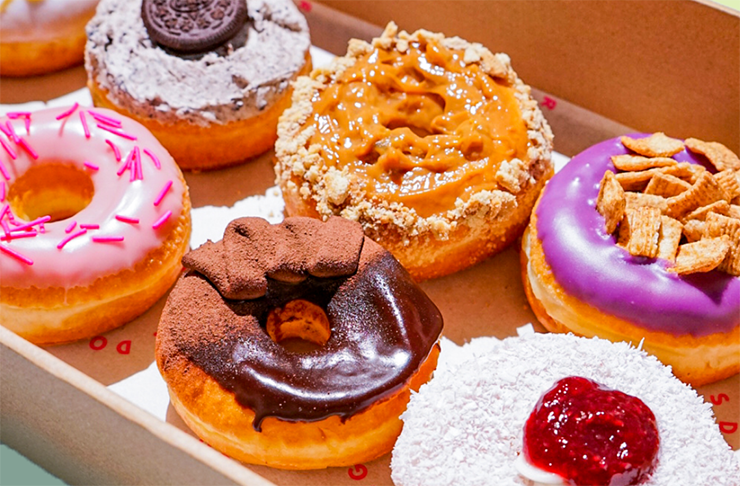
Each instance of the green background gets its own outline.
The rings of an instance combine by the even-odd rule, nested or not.
[[[65,483],[53,476],[14,450],[3,444],[0,444],[0,485],[5,486],[50,486],[65,485]],[[740,0],[715,0],[719,3],[740,10]]]

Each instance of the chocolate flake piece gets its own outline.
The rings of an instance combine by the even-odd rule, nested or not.
[[[730,248],[730,238],[724,235],[716,238],[705,239],[692,243],[680,245],[676,259],[676,265],[669,270],[681,275],[686,274],[712,271],[722,263]]]
[[[677,177],[668,174],[660,173],[655,173],[645,189],[645,194],[659,195],[666,198],[675,196],[691,188],[691,184]]]
[[[728,237],[730,242],[730,248],[725,258],[719,266],[718,269],[734,276],[740,276],[740,220],[723,216],[715,213],[710,213],[706,219],[706,224],[704,236],[709,238],[722,236],[724,235]]]
[[[175,51],[186,53],[199,53],[211,50],[236,34],[248,20],[246,0],[143,0],[141,8],[142,20],[152,41]]]
[[[605,217],[605,229],[608,234],[613,234],[624,215],[626,205],[625,198],[625,193],[621,186],[611,171],[607,171],[602,180],[599,194],[597,200],[596,207],[600,214]]]
[[[693,138],[686,139],[686,146],[690,151],[704,155],[720,172],[729,169],[736,170],[740,170],[740,158],[728,148],[722,144],[717,142],[706,142]]]
[[[631,255],[655,258],[658,254],[658,245],[659,231],[661,223],[661,213],[659,209],[651,207],[638,207],[636,210],[626,212],[629,220],[630,232],[629,240],[627,243],[627,249]]]
[[[670,157],[681,151],[684,147],[684,143],[679,140],[668,137],[662,132],[657,132],[646,138],[635,139],[625,136],[621,137],[622,144],[629,149],[641,155],[651,157]]]
[[[654,157],[650,158],[641,156],[629,155],[620,155],[611,157],[612,162],[617,169],[623,171],[639,171],[647,169],[667,166],[676,165],[677,161],[668,157]]]
[[[659,233],[658,248],[658,257],[671,261],[675,261],[677,251],[679,247],[680,240],[682,236],[683,226],[680,222],[672,218],[665,216],[661,216],[661,225]]]

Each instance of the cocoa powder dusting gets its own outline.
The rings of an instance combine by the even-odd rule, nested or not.
[[[318,421],[334,414],[346,419],[394,393],[406,384],[424,361],[441,334],[442,316],[437,308],[392,255],[371,240],[363,238],[359,223],[334,218],[327,223],[303,218],[290,218],[282,224],[273,226],[252,218],[244,218],[230,223],[223,241],[204,245],[187,256],[188,273],[182,276],[168,298],[158,330],[157,361],[164,371],[171,361],[186,358],[235,395],[237,402],[255,412],[254,427],[259,432],[263,418],[274,417],[288,421]],[[325,310],[332,332],[326,344],[305,354],[292,352],[272,340],[265,329],[268,312],[295,299],[307,300]],[[222,287],[231,295],[247,290],[262,295],[253,299],[226,299]],[[264,282],[264,290],[260,291],[258,280]]]
[[[356,273],[364,238],[361,226],[342,218],[332,217],[325,224],[317,219],[297,217],[287,219],[280,224],[272,225],[260,218],[241,218],[233,221],[227,226],[222,242],[214,243],[210,241],[183,257],[183,265],[204,275],[218,290],[225,299],[255,299],[265,295],[268,277],[277,281],[295,283],[305,280],[309,275],[324,278],[347,276]]]

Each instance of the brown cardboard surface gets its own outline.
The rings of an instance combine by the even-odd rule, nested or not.
[[[449,1],[388,2],[326,1],[330,5],[381,25],[393,17],[404,29],[423,27],[480,41],[496,50],[508,52],[523,79],[544,91],[534,90],[556,135],[556,149],[569,156],[604,138],[632,131],[631,126],[643,130],[663,130],[674,136],[690,135],[719,140],[738,150],[740,143],[738,17],[693,2],[669,2],[676,8],[666,13],[667,2],[558,2],[485,2]],[[164,300],[160,301],[142,317],[103,336],[63,346],[40,349],[0,328],[2,439],[69,482],[117,484],[269,484],[251,471],[278,485],[340,484],[390,484],[388,455],[366,464],[323,471],[296,472],[251,466],[243,468],[188,436],[190,432],[170,407],[163,423],[103,388],[148,367],[153,361],[154,333]],[[510,337],[523,323],[536,322],[522,291],[517,252],[512,248],[478,266],[422,285],[445,316],[445,336],[460,344],[476,336]],[[220,171],[186,175],[194,206],[228,206],[248,196],[261,194],[274,183],[271,152],[245,165]],[[324,5],[300,2],[312,27],[314,44],[336,53],[343,53],[350,36],[370,38],[382,28],[333,12]],[[713,404],[717,419],[733,449],[740,447],[740,376],[698,390]],[[4,103],[52,98],[80,86],[78,67],[58,78],[43,77],[10,84],[3,79],[0,100]],[[624,29],[649,14],[660,18],[654,22],[665,31],[663,36],[650,32],[638,34]],[[698,52],[703,53],[694,71],[684,68]],[[687,26],[680,36],[671,26],[676,23]],[[646,68],[657,58],[663,69]],[[640,51],[639,58],[615,56]],[[608,116],[598,116],[584,106]],[[710,34],[708,25],[720,31]]]

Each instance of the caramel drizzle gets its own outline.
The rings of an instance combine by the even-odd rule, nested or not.
[[[414,209],[423,217],[453,209],[457,198],[465,200],[478,191],[498,189],[495,174],[501,162],[515,158],[525,159],[529,143],[525,126],[512,88],[484,73],[477,64],[465,65],[462,51],[450,50],[436,42],[414,42],[404,53],[377,48],[360,59],[313,99],[314,110],[311,122],[317,129],[309,143],[320,145],[322,157],[329,166],[349,169],[371,196],[394,202],[400,202]]]

